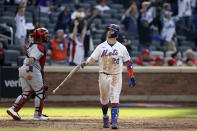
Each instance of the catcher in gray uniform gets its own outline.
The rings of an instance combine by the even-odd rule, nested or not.
[[[48,34],[48,30],[44,28],[37,28],[33,33],[33,40],[34,40],[29,46],[27,49],[27,56],[24,61],[23,66],[19,68],[19,78],[21,83],[22,89],[22,94],[18,96],[15,102],[12,107],[7,110],[7,113],[15,120],[20,120],[21,118],[18,113],[18,112],[23,106],[27,101],[30,97],[31,99],[34,92],[35,96],[34,100],[35,106],[34,120],[48,120],[48,116],[42,114],[43,106],[44,106],[45,90],[43,83],[43,78],[42,71],[43,71],[46,59],[46,51],[45,46],[41,43],[48,41],[46,34]]]

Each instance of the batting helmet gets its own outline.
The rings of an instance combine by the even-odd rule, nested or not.
[[[47,33],[48,35],[48,30],[45,28],[39,28],[33,31],[33,37],[34,41],[37,41],[42,40],[44,42],[48,41],[48,39],[46,35]]]
[[[114,38],[118,36],[119,32],[119,27],[115,24],[111,24],[107,26],[107,29],[111,29],[115,31],[113,34],[111,34],[110,38]]]

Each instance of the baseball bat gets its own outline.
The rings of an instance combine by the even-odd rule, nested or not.
[[[53,94],[55,94],[58,89],[70,78],[71,78],[72,75],[80,69],[80,65],[77,65],[67,76],[61,83],[58,87],[53,90]]]

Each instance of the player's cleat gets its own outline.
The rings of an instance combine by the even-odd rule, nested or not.
[[[109,128],[109,116],[103,116],[103,128]]]
[[[15,120],[21,120],[21,118],[18,114],[18,113],[13,110],[13,108],[9,108],[7,111],[8,114]]]
[[[118,129],[119,127],[117,122],[112,122],[111,127],[113,129]]]
[[[48,120],[49,119],[47,115],[42,114],[41,116],[34,116],[34,120]]]

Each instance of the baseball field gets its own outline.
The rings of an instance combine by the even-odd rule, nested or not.
[[[22,121],[15,121],[10,118],[6,113],[7,107],[0,108],[0,131],[66,131],[97,131],[102,130],[107,131],[112,129],[102,129],[102,113],[99,107],[45,107],[43,113],[48,115],[50,119],[49,121],[33,121],[33,116],[34,108],[26,107],[22,109],[19,113],[22,118]],[[166,108],[144,108],[124,107],[120,107],[119,122],[119,130],[122,131],[193,131],[197,130],[197,107]]]

